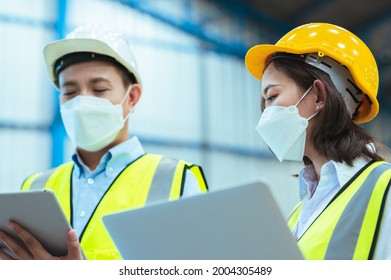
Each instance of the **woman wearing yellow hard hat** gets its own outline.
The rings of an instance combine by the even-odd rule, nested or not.
[[[256,45],[247,52],[245,60],[247,68],[251,74],[262,81],[261,107],[263,111],[256,130],[279,160],[291,160],[304,161],[305,166],[299,175],[299,184],[301,201],[291,212],[288,224],[305,258],[310,259],[391,259],[391,246],[389,240],[391,232],[391,200],[386,200],[391,181],[391,164],[384,162],[384,154],[388,149],[357,125],[369,121],[376,116],[379,110],[377,95],[379,80],[378,69],[373,55],[364,42],[347,30],[336,25],[325,23],[310,23],[295,28],[282,37],[275,45]]]

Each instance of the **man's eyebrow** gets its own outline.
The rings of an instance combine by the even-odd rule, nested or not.
[[[61,88],[63,88],[69,86],[75,86],[78,84],[76,82],[72,81],[68,81],[64,82],[61,86]]]
[[[98,78],[94,78],[89,81],[89,83],[94,84],[96,84],[102,82],[109,83],[107,84],[112,85],[111,81],[108,79],[101,77],[96,77]]]
[[[108,79],[102,77],[98,77],[90,80],[89,83],[93,85],[98,83],[103,82],[108,83],[111,87],[112,83],[112,82]],[[64,88],[70,86],[77,86],[77,82],[72,80],[71,80],[64,82],[61,86],[61,88]]]

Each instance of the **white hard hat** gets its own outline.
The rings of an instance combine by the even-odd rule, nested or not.
[[[64,56],[73,53],[90,53],[108,56],[114,59],[123,66],[136,77],[137,83],[141,85],[141,79],[137,69],[137,64],[130,45],[121,33],[109,27],[101,25],[83,25],[78,27],[73,31],[67,35],[65,39],[59,40],[48,44],[44,49],[44,55],[49,75],[53,83],[57,86],[57,76],[55,67],[58,60]]]

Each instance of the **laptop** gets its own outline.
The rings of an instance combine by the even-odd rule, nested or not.
[[[103,222],[117,247],[123,259],[147,260],[281,260],[304,259],[279,209],[267,184],[261,181],[256,181],[237,186],[217,190],[206,193],[169,202],[158,203],[135,209],[103,216]]]

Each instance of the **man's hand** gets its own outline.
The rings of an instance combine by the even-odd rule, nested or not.
[[[30,233],[21,226],[14,222],[9,222],[8,225],[11,230],[18,235],[19,238],[23,241],[25,246],[20,245],[20,243],[16,240],[4,232],[0,230],[0,239],[7,247],[10,250],[20,259],[25,260],[81,260],[83,259],[79,242],[76,233],[73,229],[68,232],[67,239],[67,243],[68,255],[59,257],[51,255],[50,253],[46,251],[37,239],[33,237]],[[6,250],[0,248],[0,259],[8,260],[16,259],[6,252]]]

